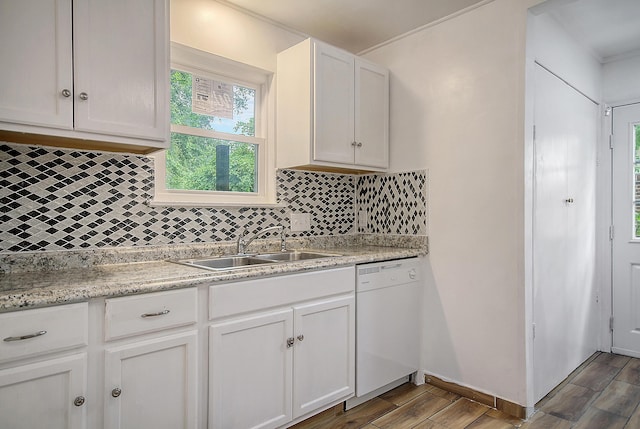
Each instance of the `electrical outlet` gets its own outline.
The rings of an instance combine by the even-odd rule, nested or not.
[[[365,210],[362,210],[358,211],[358,227],[364,229],[368,228],[367,227],[368,221],[367,211]]]
[[[306,231],[310,229],[310,213],[291,213],[290,218],[290,224],[291,222],[290,228],[292,232]]]

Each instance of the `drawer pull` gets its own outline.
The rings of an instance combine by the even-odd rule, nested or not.
[[[10,337],[4,338],[4,340],[2,341],[9,342],[19,341],[38,337],[44,335],[48,332],[44,330],[43,331],[39,331],[35,333],[21,336]]]
[[[113,389],[111,393],[112,397],[116,398],[120,396],[122,392],[122,390],[121,389],[116,387],[116,388]]]
[[[142,318],[154,317],[161,316],[168,314],[171,311],[167,309],[164,310],[159,312],[153,313],[146,313],[141,315]]]
[[[85,402],[85,398],[83,396],[79,396],[75,398],[73,402],[74,405],[80,407],[78,406],[82,406]]]

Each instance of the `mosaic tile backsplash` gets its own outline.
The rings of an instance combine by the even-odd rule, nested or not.
[[[356,201],[356,214],[363,212],[367,220],[365,225],[358,224],[357,230],[361,233],[410,235],[427,235],[427,176],[425,171],[417,171],[382,175],[376,174],[360,176],[357,184]]]
[[[14,252],[213,242],[232,240],[239,229],[246,226],[251,232],[273,225],[288,225],[290,212],[306,212],[311,214],[311,230],[300,233],[288,233],[293,237],[342,235],[362,232],[396,234],[426,235],[426,175],[424,171],[397,174],[357,176],[281,169],[277,174],[277,197],[284,207],[268,208],[199,208],[151,207],[147,203],[153,194],[153,159],[146,156],[106,153],[0,143],[0,252]],[[363,210],[368,213],[368,224],[356,226],[356,213]]]

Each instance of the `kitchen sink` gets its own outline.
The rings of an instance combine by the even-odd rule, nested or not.
[[[285,262],[297,261],[323,258],[340,256],[342,255],[332,254],[311,252],[299,251],[289,251],[285,252],[281,252],[265,254],[260,254],[255,256],[256,258],[268,260],[272,261]]]
[[[178,263],[212,270],[226,270],[251,267],[257,265],[270,264],[274,263],[274,261],[263,259],[259,259],[252,256],[231,256],[227,257],[222,257],[203,259],[180,260]]]
[[[323,253],[300,251],[287,251],[274,253],[251,255],[237,255],[211,258],[193,259],[174,261],[181,264],[191,266],[217,271],[249,268],[258,265],[265,265],[279,263],[333,257],[342,255]]]

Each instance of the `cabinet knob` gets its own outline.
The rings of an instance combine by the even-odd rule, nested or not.
[[[359,148],[363,146],[363,143],[361,142],[357,142],[357,145],[355,145]]]
[[[566,200],[565,198],[565,203],[572,203],[574,202],[573,198],[567,198]]]
[[[297,336],[298,341],[303,341],[304,339],[304,335],[301,334]]]
[[[286,342],[287,348],[291,348],[294,344],[295,340],[293,337],[289,337]]]
[[[116,398],[120,396],[122,392],[123,391],[119,388],[114,388],[111,393],[112,397]]]
[[[86,92],[82,92],[79,94],[79,98],[84,101],[88,100],[88,98],[89,98],[87,93]]]
[[[71,91],[67,89],[63,89],[61,92],[62,96],[66,97],[67,98],[71,96]]]
[[[85,399],[83,396],[79,396],[74,399],[73,404],[78,407],[83,405],[85,403]]]
[[[357,146],[357,142],[353,141],[351,144],[351,146],[356,147]]]

